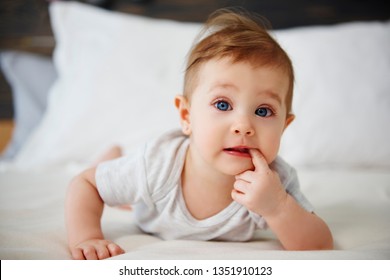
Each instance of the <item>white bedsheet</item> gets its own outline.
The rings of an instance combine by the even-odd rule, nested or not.
[[[299,252],[282,250],[280,243],[274,238],[271,232],[259,232],[254,241],[242,243],[223,242],[175,241],[163,241],[158,238],[142,233],[132,221],[132,212],[114,208],[106,208],[103,217],[103,227],[106,237],[115,241],[125,249],[126,253],[115,259],[390,259],[390,172],[382,170],[298,170],[303,190],[315,207],[317,213],[330,225],[335,241],[335,251],[313,251]],[[19,170],[4,170],[0,172],[0,259],[70,259],[66,243],[66,233],[64,221],[64,199],[67,185],[76,168],[58,168],[23,171]]]
[[[303,191],[332,230],[335,242],[335,251],[285,252],[270,232],[259,232],[254,241],[242,243],[181,241],[164,241],[142,233],[132,221],[132,212],[106,207],[103,219],[103,228],[107,237],[120,244],[127,252],[116,258],[127,259],[390,259],[390,131],[388,127],[390,120],[390,82],[388,75],[390,68],[390,21],[380,22],[358,22],[336,25],[307,27],[277,30],[273,33],[293,61],[296,79],[293,108],[297,118],[285,132],[280,153],[293,167],[300,166],[299,175]],[[59,76],[48,94],[48,107],[40,123],[13,160],[14,168],[6,165],[0,166],[0,259],[69,259],[64,218],[64,201],[67,184],[80,166],[70,164],[74,162],[92,162],[94,158],[112,144],[122,144],[125,150],[129,151],[155,136],[179,124],[172,102],[174,94],[180,93],[185,55],[201,25],[146,18],[113,12],[71,1],[54,1],[49,12],[57,45],[54,54],[54,65]],[[302,166],[328,169],[304,170]],[[109,75],[101,69],[111,69]],[[151,107],[158,115],[149,113]]]

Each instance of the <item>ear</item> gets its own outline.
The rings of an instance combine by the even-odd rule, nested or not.
[[[293,114],[288,114],[286,118],[284,130],[290,125],[295,118],[295,115]]]
[[[175,97],[175,105],[178,110],[181,124],[183,133],[186,135],[190,135],[191,134],[190,117],[190,106],[188,101],[187,98],[182,95],[179,95]]]

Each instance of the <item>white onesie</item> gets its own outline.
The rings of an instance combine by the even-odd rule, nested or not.
[[[97,188],[104,202],[112,206],[116,205],[131,204],[137,224],[144,231],[166,239],[218,240],[235,241],[246,241],[251,239],[256,229],[262,229],[266,228],[266,222],[261,216],[249,211],[245,207],[234,201],[219,213],[203,220],[197,220],[188,211],[183,197],[181,185],[181,175],[189,142],[188,138],[179,131],[174,131],[163,135],[153,141],[149,142],[141,149],[137,153],[102,163],[98,166],[96,174]],[[300,205],[309,212],[313,211],[312,206],[300,191],[296,171],[279,157],[270,165],[277,171],[283,185],[291,196],[295,198]]]

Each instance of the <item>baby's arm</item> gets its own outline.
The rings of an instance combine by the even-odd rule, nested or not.
[[[66,220],[68,235],[68,243],[73,259],[102,259],[124,253],[124,251],[116,244],[104,239],[100,222],[104,204],[97,190],[96,185],[95,176],[96,168],[92,168],[83,172],[72,180],[69,186],[66,202]]]
[[[331,233],[324,221],[314,214],[306,211],[286,192],[282,185],[279,177],[277,173],[270,169],[265,159],[259,151],[255,150],[251,150],[252,160],[255,167],[255,171],[247,171],[236,176],[236,180],[232,194],[233,199],[245,206],[251,211],[263,216],[269,226],[278,237],[285,249],[290,250],[308,250],[333,249],[333,241]]]

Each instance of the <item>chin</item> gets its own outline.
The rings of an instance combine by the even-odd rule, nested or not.
[[[225,165],[223,170],[225,174],[229,175],[234,176],[238,175],[246,171],[253,171],[254,169],[254,168],[253,164],[244,165],[240,164],[240,166],[234,166],[234,164],[231,164],[227,166]]]

